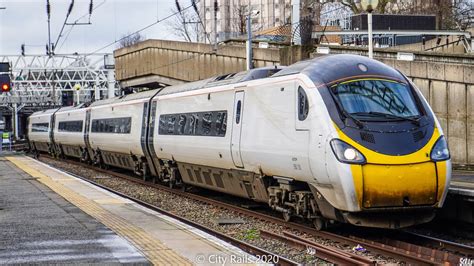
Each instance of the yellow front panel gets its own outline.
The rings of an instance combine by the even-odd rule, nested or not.
[[[438,193],[437,200],[440,201],[445,189],[447,168],[447,164],[446,161],[440,161],[442,162],[437,162],[436,164],[438,180]]]
[[[365,208],[380,207],[391,207],[404,206],[404,199],[409,202],[408,206],[421,205],[431,205],[435,203],[437,192],[437,179],[435,163],[430,162],[425,163],[398,165],[379,165],[369,164],[362,166],[363,176],[363,205]]]

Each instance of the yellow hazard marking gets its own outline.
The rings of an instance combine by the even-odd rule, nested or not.
[[[8,157],[6,158],[25,172],[32,176],[37,178],[42,183],[74,205],[96,219],[122,237],[126,239],[136,247],[153,265],[192,265],[187,259],[180,256],[172,250],[156,239],[152,238],[149,234],[142,229],[130,223],[118,216],[106,210],[100,206],[98,202],[86,198],[67,188],[43,173],[37,169],[32,168],[29,164],[28,159],[24,157]]]

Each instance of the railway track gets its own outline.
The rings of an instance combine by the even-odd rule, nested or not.
[[[314,256],[333,263],[342,264],[375,264],[375,262],[356,254],[338,250],[333,247],[323,246],[306,237],[302,237],[297,234],[334,241],[346,246],[353,246],[362,245],[365,250],[372,253],[394,258],[409,264],[424,265],[433,265],[443,263],[459,263],[462,256],[454,253],[473,254],[472,247],[464,247],[458,244],[431,238],[430,247],[435,243],[434,248],[430,248],[398,240],[387,238],[383,241],[375,241],[351,235],[346,236],[324,231],[318,231],[306,225],[293,222],[287,222],[280,218],[265,214],[238,206],[177,189],[172,189],[165,185],[150,182],[127,174],[99,168],[71,160],[63,160],[89,169],[120,178],[142,185],[149,186],[193,200],[231,211],[260,220],[282,226],[287,229],[282,235],[262,230],[260,232],[261,237],[278,241],[294,247],[314,250]],[[118,192],[97,183],[89,179],[77,176],[80,178],[137,202],[203,230],[232,243],[253,254],[262,255],[265,251],[257,247],[246,247],[247,243],[230,237],[189,220],[179,217],[172,213]],[[291,265],[295,263],[282,257],[281,263],[285,265]],[[423,235],[417,235],[417,243],[427,244],[427,240],[421,241]],[[52,157],[44,156],[53,159]]]
[[[160,213],[178,220],[191,226],[199,229],[210,234],[219,238],[253,255],[259,256],[259,258],[265,257],[266,258],[271,258],[272,262],[277,262],[278,265],[298,265],[298,263],[289,259],[270,252],[245,242],[229,236],[188,219],[184,218],[173,213],[143,201],[136,198],[113,189],[71,172],[67,171],[61,169],[61,171],[92,184],[115,194],[128,199],[137,203],[149,209],[156,211]]]

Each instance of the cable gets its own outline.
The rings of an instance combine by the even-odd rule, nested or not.
[[[66,36],[63,40],[59,48],[57,49],[61,49],[65,43],[73,29],[76,23],[83,18],[92,13],[89,8],[89,13],[87,13],[76,19],[72,24],[69,30],[66,34]],[[93,11],[97,9],[101,6],[107,1],[105,0],[104,0],[92,9]],[[91,8],[91,5],[90,6]]]
[[[51,49],[53,53],[57,45],[60,39],[67,22],[67,20],[69,17],[71,13],[74,6],[74,0],[71,0],[71,2],[68,9],[67,14],[61,29],[57,39],[53,47]]]
[[[168,19],[180,13],[180,11],[176,12],[175,12],[167,16],[160,20],[158,20],[138,30],[110,43],[90,53],[85,55],[86,56],[91,55],[100,51],[117,43],[124,39],[141,32],[147,29]],[[181,9],[181,12],[186,10],[192,7],[192,5],[190,5],[186,7]]]

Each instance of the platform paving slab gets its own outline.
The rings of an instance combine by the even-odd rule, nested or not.
[[[252,259],[250,255],[237,248],[202,231],[191,227],[176,220],[146,208],[103,189],[96,187],[89,183],[67,174],[26,156],[6,157],[17,166],[26,172],[25,176],[35,177],[59,195],[80,208],[84,212],[90,215],[123,238],[127,240],[141,252],[152,264],[176,265],[193,264],[197,257],[217,256],[229,259],[231,257],[248,257]],[[200,265],[212,264],[199,260]]]
[[[116,264],[129,263],[146,265],[150,263],[134,246],[89,215],[84,212],[54,192],[35,178],[25,173],[3,157],[0,157],[0,264],[22,264],[26,263],[53,264],[75,263],[86,264]]]

